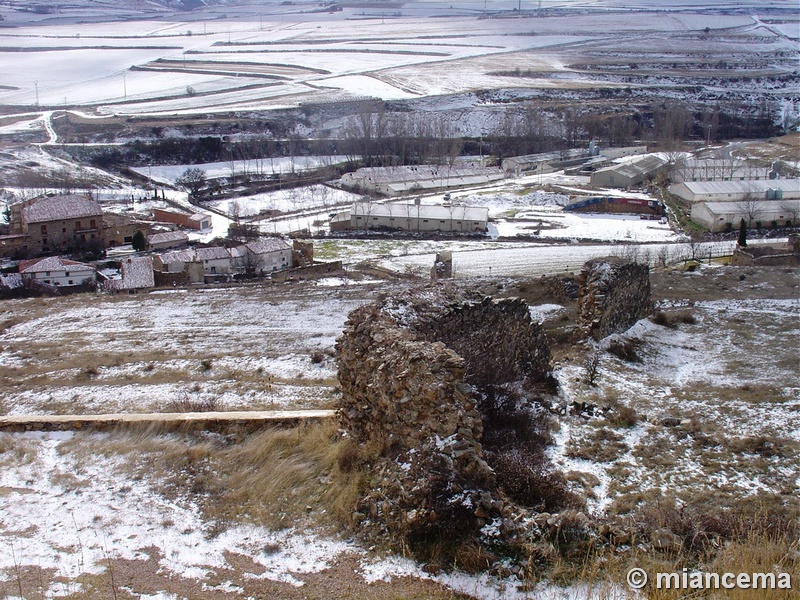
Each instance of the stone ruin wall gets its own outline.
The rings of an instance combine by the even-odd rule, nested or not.
[[[337,359],[342,395],[339,413],[343,427],[358,444],[379,445],[385,458],[372,468],[377,483],[360,504],[366,518],[392,527],[427,526],[434,522],[443,527],[443,511],[468,511],[475,531],[491,519],[500,518],[504,533],[514,532],[513,507],[498,498],[493,471],[485,462],[480,441],[483,431],[473,384],[490,385],[526,379],[540,380],[548,376],[550,356],[548,343],[539,325],[531,322],[527,304],[517,299],[465,298],[458,292],[430,287],[359,308],[350,314],[343,334],[337,342]],[[430,501],[432,485],[447,498],[438,505]]]
[[[651,291],[648,266],[624,261],[616,256],[591,260],[585,264],[580,276],[580,286],[577,317],[579,327],[589,336],[598,340],[614,333],[624,332],[639,320],[649,315],[652,311]]]

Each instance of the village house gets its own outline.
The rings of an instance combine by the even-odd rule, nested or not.
[[[154,268],[159,271],[175,273],[184,272],[187,268],[187,264],[197,262],[197,257],[193,248],[189,248],[182,250],[177,250],[158,255],[153,256]]]
[[[203,268],[204,275],[227,275],[232,273],[232,258],[227,248],[221,247],[205,247],[195,249],[196,260],[202,264]]]
[[[268,273],[293,267],[292,256],[292,247],[282,239],[270,238],[249,243],[229,250],[232,258],[232,266],[234,271],[249,274]]]
[[[55,256],[38,259],[24,260],[19,263],[19,272],[23,281],[27,283],[34,282],[61,287],[80,286],[95,281],[95,269],[89,265]]]
[[[146,250],[157,250],[177,247],[188,243],[189,239],[187,234],[182,231],[169,231],[156,233],[146,236]]]
[[[120,267],[121,278],[107,281],[104,287],[111,292],[126,292],[130,294],[155,288],[153,257],[147,256],[130,257],[123,260]]]
[[[27,234],[30,238],[30,251],[38,253],[45,253],[62,251],[73,248],[96,244],[103,247],[103,213],[99,204],[87,197],[75,195],[61,195],[44,197],[11,205],[12,233]]]
[[[30,236],[26,234],[12,234],[8,235],[0,235],[0,258],[17,258],[27,256],[29,251]]]

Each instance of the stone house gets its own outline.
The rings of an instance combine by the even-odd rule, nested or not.
[[[39,198],[12,206],[11,216],[15,233],[30,235],[30,248],[32,252],[49,253],[89,245],[95,243],[103,246],[103,213],[99,204],[87,197],[74,195],[58,195]]]
[[[122,275],[120,279],[111,280],[106,283],[106,290],[113,292],[125,292],[132,294],[146,290],[153,289],[155,285],[153,262],[153,258],[149,256],[143,256],[139,257],[129,257],[122,261],[120,270]]]

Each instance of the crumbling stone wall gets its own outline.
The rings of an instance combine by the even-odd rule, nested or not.
[[[545,379],[548,375],[550,355],[547,341],[539,326],[531,321],[527,304],[517,299],[496,300],[466,294],[451,287],[430,286],[362,307],[351,313],[336,347],[342,395],[339,413],[343,427],[360,447],[372,447],[378,456],[372,465],[373,486],[360,501],[359,513],[372,529],[399,536],[409,543],[435,534],[451,539],[478,538],[481,527],[492,522],[495,534],[512,537],[519,531],[514,507],[498,492],[494,473],[485,461],[481,441],[484,426],[477,408],[477,386]]]
[[[652,312],[651,291],[648,266],[625,261],[617,257],[596,258],[585,264],[580,275],[580,287],[578,303],[578,324],[591,338],[601,339],[614,333],[621,333]]]

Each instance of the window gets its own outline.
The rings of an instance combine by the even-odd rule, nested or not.
[[[66,231],[66,228],[62,228],[62,233],[66,233],[67,229]]]
[[[45,225],[41,225],[41,234],[43,235],[47,235],[47,226]]]
[[[82,229],[81,225],[81,221],[76,221],[75,224],[75,228],[76,230],[80,230]]]
[[[68,271],[66,271],[65,274],[66,277],[69,277],[70,276],[70,272]]]
[[[51,274],[51,272],[50,271],[46,271],[45,274],[45,276],[49,277]]]
[[[74,285],[74,281],[72,280],[68,280],[68,285]]]
[[[429,220],[425,219],[421,222],[426,223],[428,223],[428,221]]]
[[[96,227],[96,220],[92,219],[90,222],[90,227],[91,229],[95,229]]]

